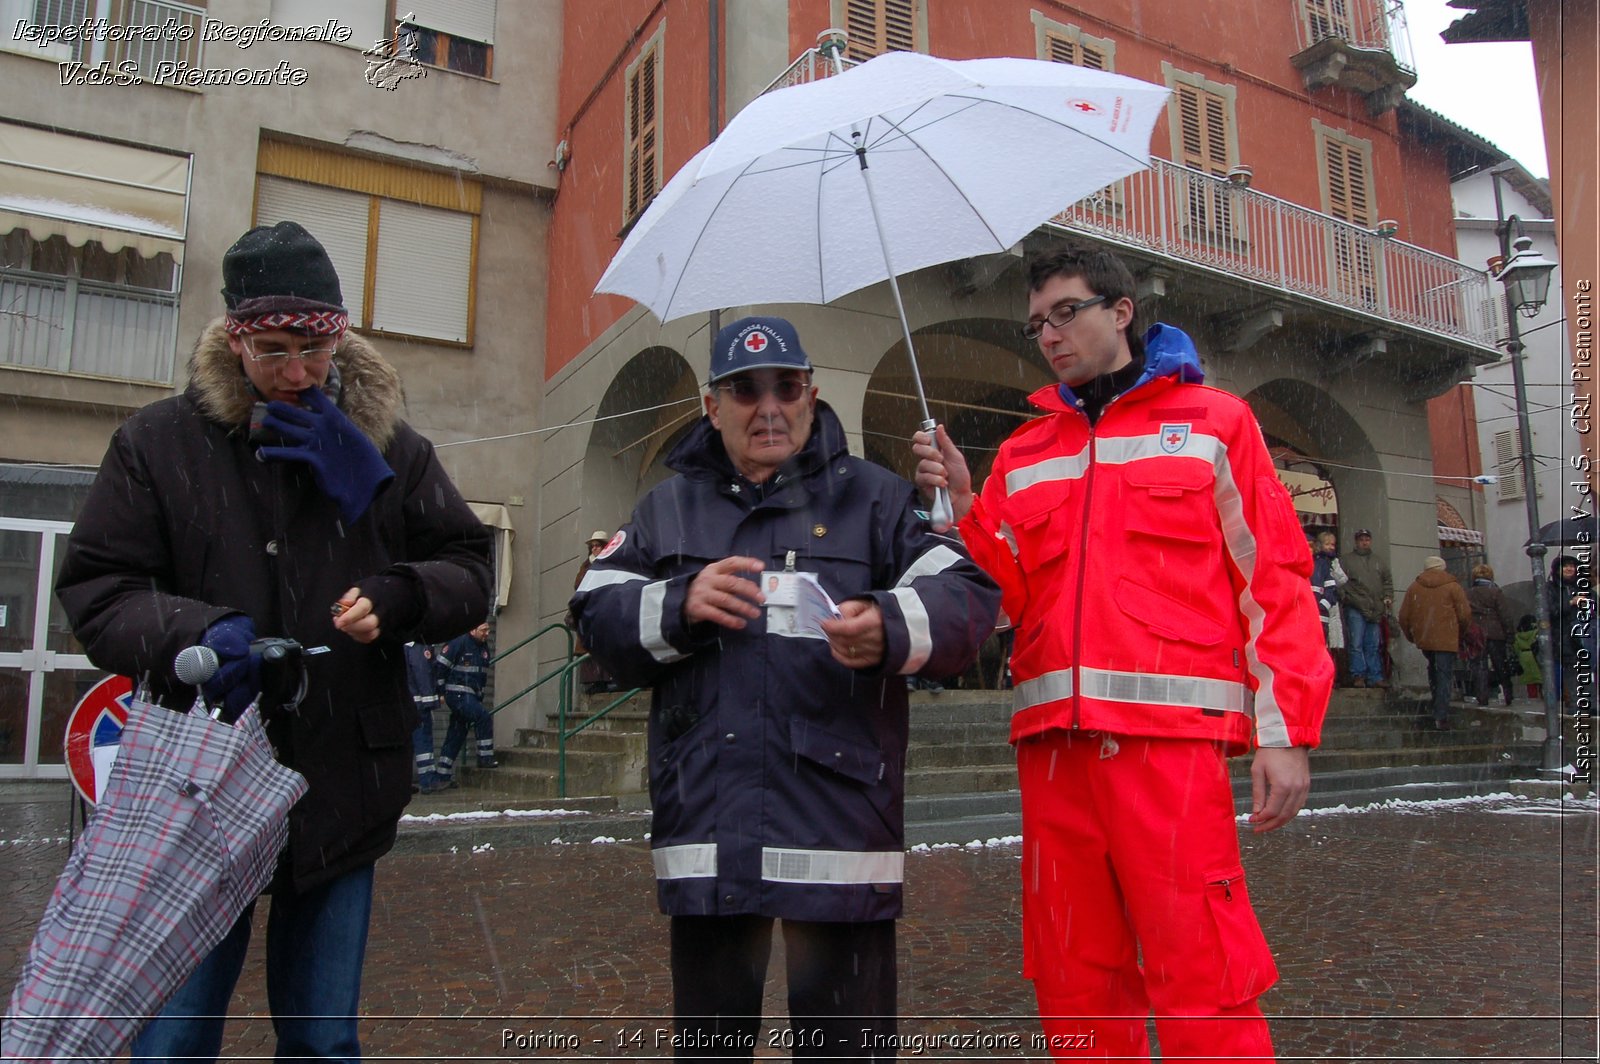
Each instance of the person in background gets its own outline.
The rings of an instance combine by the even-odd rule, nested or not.
[[[1442,557],[1430,556],[1425,559],[1424,568],[1407,590],[1402,602],[1398,620],[1403,634],[1423,652],[1427,660],[1432,699],[1432,719],[1435,728],[1442,731],[1450,730],[1450,706],[1455,662],[1461,647],[1462,636],[1472,619],[1471,607],[1459,581],[1449,572]]]
[[[1373,549],[1372,531],[1363,528],[1356,531],[1353,538],[1353,550],[1340,557],[1341,565],[1349,580],[1340,591],[1344,612],[1346,643],[1349,649],[1351,686],[1388,688],[1383,670],[1382,625],[1393,605],[1393,579],[1388,565]]]
[[[1525,614],[1519,620],[1512,640],[1512,644],[1519,670],[1517,681],[1526,685],[1527,695],[1532,700],[1542,699],[1543,675],[1539,652],[1539,634],[1537,618],[1531,614]]]
[[[587,694],[596,694],[617,690],[617,685],[593,656],[579,666],[578,680]],[[573,585],[574,591],[578,587],[596,556],[606,545],[611,535],[603,530],[595,530],[586,542],[586,555],[579,569]],[[589,653],[581,638],[575,638],[573,653],[579,656]],[[570,627],[576,628],[575,619],[569,609],[564,622]]]
[[[666,459],[678,474],[652,489],[586,573],[570,603],[586,645],[624,685],[654,687],[649,728],[652,852],[660,907],[669,917],[675,1029],[688,1045],[678,1059],[752,1058],[775,922],[781,919],[787,962],[788,1000],[795,1055],[892,1060],[897,1011],[896,919],[901,913],[904,857],[904,779],[909,723],[905,676],[955,674],[967,667],[994,626],[999,594],[954,538],[933,533],[909,482],[849,453],[844,428],[812,384],[812,365],[791,322],[751,316],[726,325],[715,338],[703,417]]]
[[[1337,538],[1331,531],[1318,532],[1315,540],[1311,585],[1317,600],[1323,628],[1325,645],[1332,651],[1343,648],[1345,643],[1339,608],[1341,585],[1348,582],[1337,557]]]
[[[482,701],[487,686],[492,660],[488,644],[490,625],[488,620],[484,620],[467,633],[451,641],[439,652],[436,663],[441,679],[441,687],[445,703],[450,712],[450,719],[435,769],[438,781],[444,786],[456,786],[455,762],[465,744],[468,728],[472,730],[476,739],[476,766],[481,769],[497,769],[493,730],[493,714]]]
[[[1494,569],[1486,564],[1476,564],[1471,571],[1471,584],[1466,593],[1473,615],[1473,622],[1481,628],[1485,642],[1485,654],[1476,660],[1473,677],[1475,698],[1481,706],[1489,706],[1491,690],[1502,689],[1504,705],[1510,706],[1513,699],[1512,661],[1508,652],[1515,625],[1514,615],[1503,590],[1494,582]]]
[[[1148,1058],[1145,1014],[1153,1009],[1162,1051],[1170,1058],[1271,1059],[1273,1044],[1258,999],[1278,978],[1275,963],[1252,908],[1241,861],[1227,756],[1254,749],[1250,822],[1256,832],[1275,830],[1294,819],[1310,791],[1309,749],[1318,743],[1334,676],[1309,582],[1313,564],[1288,492],[1275,473],[1260,427],[1243,399],[1204,385],[1199,355],[1186,333],[1160,323],[1138,338],[1133,277],[1109,252],[1068,250],[1041,255],[1028,265],[1028,320],[1022,328],[1058,379],[1029,398],[1046,415],[1024,424],[1002,445],[980,494],[965,460],[943,429],[915,434],[916,482],[925,500],[947,488],[963,541],[1002,588],[1004,614],[1015,624],[1013,740],[1022,794],[1023,971],[1032,981],[1052,1055],[1075,1060],[1086,1042],[1097,1056]]]
[[[446,787],[436,776],[434,754],[434,713],[440,702],[438,674],[435,665],[435,653],[432,644],[412,642],[405,646],[408,685],[417,709],[419,722],[412,735],[417,790],[424,794],[431,794]]]
[[[271,715],[264,723],[279,760],[305,777],[310,789],[289,813],[289,839],[272,882],[264,966],[278,1058],[359,1059],[360,990],[376,861],[393,846],[398,820],[411,795],[413,761],[407,738],[418,722],[403,663],[406,641],[442,641],[465,631],[488,607],[491,538],[445,473],[430,443],[403,421],[400,376],[371,343],[351,331],[336,270],[323,247],[304,227],[289,221],[246,231],[221,258],[225,315],[202,329],[181,395],[145,406],[117,429],[69,540],[55,589],[75,634],[96,667],[137,679],[157,705],[188,711],[198,693],[174,674],[174,657],[189,646],[209,646],[222,665],[201,691],[236,717],[261,691],[259,637],[285,637],[329,652],[304,656],[307,690],[296,712]],[[213,1060],[220,1051],[228,1007],[250,945],[253,903],[130,1046],[133,1061]]]
[[[1585,674],[1592,680],[1596,663],[1593,658],[1593,635],[1595,624],[1590,604],[1590,590],[1579,577],[1580,567],[1576,557],[1564,554],[1552,559],[1546,593],[1549,609],[1555,675],[1551,681],[1556,685],[1557,697],[1564,706],[1571,707],[1574,686]],[[1585,645],[1589,647],[1588,661],[1580,669]],[[1592,637],[1585,639],[1583,633],[1587,630]]]

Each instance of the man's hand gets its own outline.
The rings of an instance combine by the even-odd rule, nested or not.
[[[827,635],[832,657],[842,665],[854,669],[872,668],[882,662],[886,646],[886,639],[881,612],[875,601],[849,598],[839,604],[840,618],[821,621],[821,627]]]
[[[1249,819],[1256,834],[1277,829],[1292,820],[1304,805],[1310,790],[1309,753],[1306,747],[1282,748],[1260,747],[1256,750],[1251,769],[1252,789],[1252,812]]]
[[[765,600],[756,581],[740,574],[762,572],[766,567],[762,561],[753,557],[733,556],[708,564],[690,582],[683,608],[685,619],[690,623],[706,621],[734,630],[744,629],[748,620],[758,618]]]
[[[973,502],[972,477],[964,457],[951,441],[944,427],[937,426],[937,447],[926,431],[918,431],[912,438],[912,452],[919,460],[914,477],[914,482],[923,501],[931,504],[936,488],[947,488],[950,494],[954,519],[959,523],[971,509]]]
[[[334,628],[362,644],[373,643],[381,633],[381,623],[371,600],[362,594],[359,587],[351,587],[340,599],[338,604],[344,608],[333,618]]]

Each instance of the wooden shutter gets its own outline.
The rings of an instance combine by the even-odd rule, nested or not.
[[[1494,443],[1498,496],[1499,500],[1515,500],[1524,498],[1525,494],[1521,466],[1521,452],[1518,431],[1509,429],[1494,432]]]
[[[864,60],[885,52],[897,50],[915,51],[916,0],[846,0],[846,29],[848,34],[847,57],[858,60]]]
[[[1098,70],[1108,70],[1106,54],[1100,49],[1085,44],[1079,39],[1075,39],[1053,32],[1046,32],[1047,57],[1050,61],[1075,65]]]
[[[1313,43],[1326,38],[1351,39],[1351,26],[1346,0],[1303,0],[1304,13],[1309,36],[1308,43]]]
[[[1358,149],[1327,136],[1324,140],[1324,159],[1327,172],[1329,195],[1329,213],[1339,219],[1364,228],[1370,228],[1372,224],[1370,182],[1363,155]]]
[[[643,53],[634,68],[628,84],[628,150],[626,208],[626,217],[629,221],[640,213],[657,191],[658,122],[657,75],[658,54],[653,46]]]
[[[1232,118],[1228,101],[1225,97],[1179,81],[1174,87],[1178,107],[1180,164],[1213,176],[1226,176],[1229,166],[1228,135]],[[1196,234],[1233,235],[1232,211],[1226,188],[1197,187],[1186,199],[1189,224]]]

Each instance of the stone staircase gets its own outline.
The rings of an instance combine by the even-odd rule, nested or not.
[[[1434,730],[1423,702],[1378,690],[1342,689],[1335,692],[1325,724],[1322,747],[1312,753],[1312,808],[1364,804],[1389,798],[1453,797],[1506,789],[1507,780],[1535,777],[1544,733],[1542,707],[1522,700],[1510,709],[1455,705],[1453,730]],[[1015,835],[1020,827],[1013,752],[1007,743],[1010,711],[1009,692],[950,690],[939,694],[911,693],[912,729],[907,764],[908,843]],[[464,768],[461,788],[413,801],[410,813],[568,804],[593,810],[597,801],[614,809],[641,809],[648,805],[646,735],[648,692],[635,695],[567,744],[567,803],[557,802],[557,742],[552,728],[519,729],[515,745],[497,751],[501,767],[490,772]],[[1249,758],[1233,761],[1236,802],[1247,809],[1250,798]],[[599,695],[582,698],[578,713],[590,715],[618,696]]]

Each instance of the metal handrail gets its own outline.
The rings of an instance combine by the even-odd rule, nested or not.
[[[636,687],[621,693],[611,702],[568,731],[567,725],[568,709],[574,699],[575,679],[577,668],[590,659],[590,655],[584,654],[568,662],[561,671],[572,678],[559,686],[557,726],[558,746],[558,798],[566,798],[566,742],[608,715],[615,709],[626,703],[643,688]]]
[[[543,627],[490,659],[492,666],[529,645],[547,632],[559,629],[566,637],[566,652],[562,664],[540,676],[531,684],[489,710],[491,716],[496,714],[551,680],[561,680],[557,687],[558,797],[566,798],[566,741],[597,722],[638,693],[643,688],[633,688],[621,694],[613,701],[571,729],[566,728],[570,707],[574,704],[577,668],[591,658],[589,654],[575,655],[576,635],[573,629],[560,621]]]
[[[547,632],[559,629],[565,634],[567,647],[564,661],[569,664],[572,660],[575,643],[575,634],[571,628],[560,622],[555,622],[540,629],[509,648],[491,657],[490,664],[496,664],[534,641]],[[493,707],[489,712],[493,715],[529,694],[543,684],[560,675],[565,666],[560,666],[537,679],[531,684],[511,697]]]

